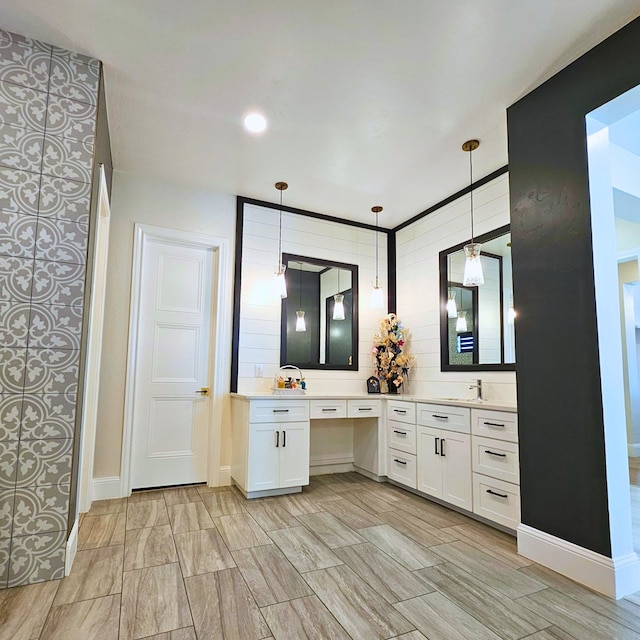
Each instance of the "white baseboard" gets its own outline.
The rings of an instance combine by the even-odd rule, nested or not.
[[[640,444],[628,443],[628,456],[633,458],[640,457]]]
[[[92,494],[93,500],[98,500],[118,498],[122,497],[121,480],[120,476],[115,476],[111,477],[95,478],[93,480]]]
[[[310,465],[309,472],[310,476],[337,473],[346,473],[356,470],[352,462],[331,462],[326,464],[318,463],[317,462]]]
[[[71,570],[75,557],[77,551],[78,539],[79,519],[76,519],[69,536],[66,544],[65,565],[65,576],[70,575]]]
[[[221,466],[219,470],[219,486],[229,486],[232,484],[231,477],[231,466]]]
[[[610,558],[594,552],[521,523],[517,530],[518,553],[572,579],[612,598],[619,599],[640,589],[640,558],[634,553],[614,558]]]

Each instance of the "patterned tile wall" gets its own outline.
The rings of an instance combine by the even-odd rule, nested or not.
[[[87,250],[89,212],[100,63],[85,56],[0,30],[0,588],[63,577],[68,519]]]

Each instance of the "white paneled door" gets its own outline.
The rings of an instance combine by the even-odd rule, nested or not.
[[[143,244],[138,316],[134,402],[131,489],[206,482],[207,477],[208,426],[210,405],[210,373],[209,369],[214,255],[213,249],[151,238],[146,236]]]

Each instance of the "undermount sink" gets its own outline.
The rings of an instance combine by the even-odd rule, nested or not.
[[[446,397],[441,398],[435,398],[435,400],[444,401],[464,403],[481,404],[487,402],[487,399],[464,398]]]

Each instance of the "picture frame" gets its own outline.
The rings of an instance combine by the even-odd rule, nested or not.
[[[377,377],[372,376],[367,379],[367,393],[372,394],[381,394],[380,386],[380,382]]]

